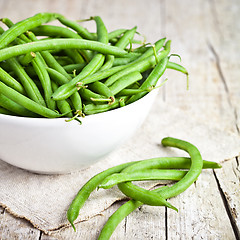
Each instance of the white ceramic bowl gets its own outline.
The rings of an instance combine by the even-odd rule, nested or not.
[[[82,119],[82,126],[76,121],[66,122],[64,118],[53,119],[41,118],[31,118],[11,116],[0,114],[0,159],[10,164],[33,172],[49,174],[58,173],[66,173],[77,170],[92,164],[101,159],[122,144],[127,139],[132,136],[135,131],[140,127],[149,112],[157,92],[155,89],[139,100],[124,107],[102,113],[87,116]]]

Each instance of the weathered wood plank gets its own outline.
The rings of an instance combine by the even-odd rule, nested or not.
[[[40,236],[40,231],[35,228],[27,221],[26,220],[17,218],[10,214],[5,210],[2,208],[0,208],[1,213],[0,214],[0,239],[3,240],[8,240],[12,239],[17,240],[23,239],[30,240],[38,240]]]
[[[179,208],[178,214],[168,209],[168,235],[169,239],[223,239],[221,240],[233,239],[235,238],[233,230],[222,200],[219,192],[217,188],[217,184],[215,180],[214,176],[211,170],[206,170],[202,172],[202,173],[196,183],[180,195],[170,200],[173,205]]]
[[[212,49],[221,49],[218,47],[225,44],[222,42],[213,42],[216,38],[221,40],[221,36],[215,36],[215,27],[212,23],[214,21],[208,1],[184,1],[184,3],[177,1],[166,1],[166,16],[167,14],[166,26],[167,36],[171,39],[173,39],[172,46],[174,52],[179,53],[182,57],[182,64],[186,66],[190,74],[190,89],[186,92],[185,78],[178,73],[169,71],[166,75],[170,79],[165,86],[166,91],[165,95],[166,101],[173,105],[190,111],[202,121],[208,123],[210,127],[219,125],[226,130],[236,131],[235,124],[234,109],[230,104],[223,80],[220,75],[218,67],[218,60]],[[185,10],[186,6],[192,10],[186,14]],[[228,61],[223,60],[227,58],[222,58],[223,62],[232,62],[228,57]],[[230,75],[229,82],[235,82]],[[222,50],[218,53],[222,56]],[[227,17],[230,13],[226,12]],[[227,18],[223,17],[224,21]],[[232,46],[228,44],[229,48]]]
[[[240,184],[240,166],[238,157],[230,160],[223,163],[223,167],[221,171],[215,171],[216,176],[219,186],[220,192],[221,192],[223,196],[223,200],[225,201],[226,207],[228,209],[230,217],[235,233],[235,234],[239,239],[240,237]]]
[[[240,12],[238,1],[184,1],[184,5],[176,1],[167,1],[166,6],[167,16],[177,16],[177,18],[170,17],[166,23],[168,27],[166,28],[170,38],[174,39],[173,47],[176,48],[176,52],[182,52],[183,62],[186,62],[190,72],[190,90],[186,94],[182,90],[181,79],[174,73],[168,75],[176,77],[176,81],[173,81],[166,86],[165,100],[183,109],[187,109],[210,126],[219,126],[223,129],[237,133],[239,128],[239,108],[238,104],[239,100],[239,64],[235,61],[237,57],[236,55],[239,50],[238,41],[233,41],[232,37],[239,39],[239,22],[236,17]],[[231,225],[226,212],[224,204],[218,201],[218,207],[214,204],[210,211],[204,209],[200,221],[204,225],[204,215],[214,219],[216,230],[210,228],[212,234],[210,239],[233,239],[234,235],[231,229]],[[191,227],[186,228],[187,218],[182,221],[179,219],[174,227],[178,228],[175,234],[180,233],[179,237],[190,238],[192,234],[198,239],[206,234],[210,226],[203,227],[206,232],[202,231],[199,226],[191,233]],[[227,178],[222,176],[220,171],[216,171],[220,183],[234,182],[235,177],[229,173]],[[232,188],[224,188],[225,194],[230,196],[237,191],[239,191],[239,186],[234,185]],[[232,209],[236,208],[236,198],[231,198],[227,198],[228,204]],[[187,4],[191,10],[186,15],[183,11]],[[196,221],[194,219],[199,214],[194,212],[192,218],[194,226]],[[191,199],[196,205],[201,197]],[[221,197],[218,192],[215,184],[213,188],[219,198]],[[170,229],[169,236],[175,237],[173,229]],[[214,195],[210,195],[208,200],[214,202]],[[203,187],[199,182],[195,191]],[[217,221],[220,225],[225,222],[224,227],[217,227]],[[183,51],[182,48],[187,46],[188,49]],[[190,235],[185,235],[188,229]],[[227,172],[231,167],[227,166]],[[225,218],[221,216],[225,213]],[[239,218],[235,218],[236,223]],[[181,229],[186,227],[185,231]],[[174,4],[174,8],[170,7]]]

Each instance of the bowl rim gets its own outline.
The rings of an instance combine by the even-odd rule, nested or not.
[[[131,108],[135,105],[141,104],[141,102],[146,101],[146,98],[150,98],[152,96],[157,95],[158,91],[158,89],[153,89],[145,95],[136,101],[124,106],[125,107],[120,107],[103,112],[98,113],[94,114],[87,115],[84,117],[76,117],[80,120],[86,119],[89,118],[93,118],[97,116],[101,116],[109,114],[112,112],[124,111],[122,110],[124,109]],[[45,121],[49,120],[54,121],[64,121],[69,119],[71,118],[63,117],[56,118],[38,117],[29,117],[21,116],[9,115],[0,113],[0,120],[3,119],[12,119],[10,120],[16,119],[20,121],[26,119],[27,121],[31,120],[32,121]]]

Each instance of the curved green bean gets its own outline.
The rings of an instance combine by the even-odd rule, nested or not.
[[[21,84],[9,74],[4,70],[0,67],[0,80],[7,85],[12,88],[19,92],[19,93],[24,94],[26,93],[25,90]]]
[[[67,28],[60,26],[46,25],[42,25],[30,30],[33,32],[33,33],[39,36],[48,36],[56,38],[57,37],[61,37],[78,39],[82,39],[82,37],[78,34]],[[79,50],[84,59],[88,62],[90,61],[92,57],[92,53],[86,50]]]
[[[60,112],[60,113],[65,114],[66,117],[72,118],[73,116],[71,107],[69,103],[65,100],[59,100],[61,101],[56,101],[56,104]],[[56,90],[58,87],[57,83],[53,82],[52,83],[51,81],[53,90]]]
[[[84,105],[83,110],[84,114],[86,115],[90,115],[105,112],[114,109],[118,108],[120,105],[120,101],[122,101],[122,99],[126,99],[128,97],[119,97],[121,98],[116,98],[114,102],[110,104],[91,104],[91,103]]]
[[[56,103],[51,97],[53,92],[50,78],[48,73],[45,67],[46,65],[44,64],[46,64],[42,58],[42,57],[39,52],[37,52],[35,57],[32,62],[33,67],[40,81],[44,91],[44,95],[45,101],[49,109],[55,110],[56,108]]]
[[[109,88],[111,92],[115,95],[121,91],[122,90],[134,83],[142,79],[142,76],[140,72],[136,71],[132,72],[131,72],[116,80]]]
[[[171,69],[182,72],[182,73],[186,74],[187,78],[187,89],[189,89],[189,74],[186,68],[185,69],[182,65],[172,62],[169,61],[167,65],[167,68],[170,69]]]
[[[27,94],[27,96],[36,102],[44,106],[46,106],[45,102],[38,88],[34,82],[28,75],[24,69],[19,62],[14,58],[10,58],[12,59],[8,59],[7,62],[14,72],[18,77],[22,84]]]
[[[164,187],[156,189],[149,193],[160,193],[166,198],[170,197],[175,196],[181,192],[193,183],[199,175],[203,166],[203,162],[200,154],[196,147],[191,144],[181,140],[172,138],[164,138],[161,143],[165,146],[171,146],[179,148],[185,150],[189,152],[190,156],[194,158],[192,161],[189,172],[178,182],[171,187]],[[106,240],[110,238],[113,232],[119,223],[128,215],[143,204],[141,201],[131,200],[124,204],[109,218],[107,222],[104,226],[100,234],[98,239],[104,239]],[[144,169],[144,167],[148,165],[147,161],[142,164],[135,163],[141,168],[139,169]],[[140,168],[137,168],[129,166],[130,167],[124,168],[130,170],[136,170]],[[158,164],[163,165],[159,160]],[[150,164],[149,168],[151,168],[153,164]],[[169,164],[167,163],[165,166]],[[176,186],[177,183],[177,188]]]
[[[95,72],[102,66],[105,58],[105,55],[98,53],[92,59],[82,70],[76,77],[72,79],[67,83],[61,86],[53,93],[52,98],[55,100],[63,100],[72,95],[71,89],[75,87],[77,83],[86,77]],[[108,35],[107,30],[100,17],[93,17],[96,22],[97,28],[98,40],[102,42],[98,43],[108,44]],[[74,93],[76,90],[74,91],[73,89]]]
[[[8,47],[0,50],[0,61],[6,60],[6,59],[24,54],[26,54],[31,51],[35,52],[40,51],[49,50],[74,49],[86,49],[98,52],[104,54],[109,54],[111,55],[123,57],[132,53],[127,53],[126,51],[114,46],[112,46],[95,41],[86,40],[82,39],[68,39],[68,42],[64,39],[52,39],[48,40],[40,40],[36,42],[27,43],[15,46]]]
[[[2,82],[0,82],[0,93],[4,95],[13,101],[24,107],[29,110],[42,116],[49,118],[57,118],[62,116],[64,116],[60,114],[37,103],[20,93],[13,89],[14,88],[9,87]]]
[[[25,55],[19,56],[18,60],[19,62],[20,63],[25,66],[27,66],[30,62],[31,64],[31,62],[36,56],[37,55],[33,52],[30,52]]]
[[[79,73],[86,65],[86,63],[79,63],[81,64],[77,63],[79,64],[70,64],[63,66],[64,70],[69,74],[75,72],[77,73],[75,74],[79,74]]]
[[[169,161],[166,161],[166,158],[155,158],[141,161],[132,165],[131,170],[129,166],[130,171],[126,173],[122,172],[121,173],[113,174],[105,178],[102,183],[97,187],[101,188],[108,189],[119,183],[123,182],[132,181],[155,180],[160,180],[167,179],[168,175],[172,177],[171,180],[180,180],[188,171],[170,170],[165,168],[176,169],[189,169],[191,165],[191,159],[183,157],[175,158],[170,158]],[[209,168],[214,169],[221,168],[221,165],[215,162],[203,160],[203,169]],[[169,165],[170,167],[166,166]],[[164,159],[164,161],[161,160]],[[161,178],[158,177],[161,176]]]
[[[164,190],[160,192],[159,196],[162,196],[158,203],[157,194],[152,192],[148,190],[143,189],[134,185],[130,182],[118,184],[119,189],[126,195],[136,200],[140,201],[149,205],[160,205],[161,207],[162,202],[162,198],[166,199],[177,195],[181,193],[187,189],[191,185],[192,185],[197,178],[200,174],[202,170],[203,165],[203,161],[201,155],[199,151],[195,146],[188,142],[178,139],[169,137],[162,140],[162,146],[170,146],[178,148],[184,150],[190,154],[191,160],[191,166],[187,174],[178,182],[164,191]],[[132,169],[127,168],[122,171],[124,172],[133,171],[133,166]]]
[[[131,29],[124,32],[123,36],[119,39],[115,45],[117,47],[122,48],[120,49],[125,49],[129,43],[130,43],[134,36],[136,32],[137,27],[135,27]],[[112,66],[114,62],[114,58],[116,58],[112,55],[109,55],[105,58],[107,58],[107,60],[101,68],[101,70],[104,70],[109,68],[112,67]]]
[[[0,106],[0,114],[9,115],[16,116],[16,113],[13,112],[7,109],[5,109],[5,108]]]
[[[112,99],[110,100],[114,101],[114,95],[110,89],[103,83],[99,81],[97,81],[91,84],[89,84],[89,89],[90,89],[99,94],[106,97],[107,98]]]
[[[147,57],[143,59],[140,61],[138,61],[131,63],[124,68],[120,71],[116,73],[110,77],[105,81],[105,84],[108,86],[112,85],[116,80],[125,75],[131,72],[135,71],[144,72],[149,69],[153,68],[156,64],[156,61],[160,61],[168,55],[170,51],[170,47],[171,41],[168,41],[165,46],[165,49],[162,51],[158,53],[157,58],[153,55],[154,56]]]
[[[84,184],[75,197],[72,202],[69,208],[68,207],[67,216],[68,220],[71,224],[74,229],[75,230],[76,230],[73,222],[77,219],[80,210],[83,205],[90,195],[106,177],[114,173],[120,172],[122,170],[126,167],[131,165],[133,163],[129,162],[131,163],[126,163],[119,165],[113,167],[99,173],[93,177],[85,184]]]
[[[0,93],[0,106],[7,110],[12,112],[14,115],[26,117],[38,117],[40,116],[28,110],[22,106],[15,102],[10,99],[4,95]]]
[[[59,85],[61,85],[66,83],[70,80],[67,77],[58,71],[54,69],[47,67],[46,68],[46,69],[48,72],[53,81]],[[82,101],[80,96],[78,92],[74,92],[70,97],[70,99],[75,110],[75,112],[82,116]],[[57,90],[58,87],[54,87],[54,91]],[[69,115],[70,117],[70,114]]]
[[[83,38],[89,40],[95,40],[94,34],[93,36],[87,29],[83,27],[75,21],[70,20],[65,18],[66,17],[60,16],[58,16],[57,19],[64,25],[74,30]]]
[[[139,88],[140,89],[147,89],[151,87],[155,87],[159,79],[164,73],[166,69],[168,61],[168,57],[166,57],[159,61],[158,63],[155,67],[151,72],[147,78]],[[146,92],[144,91],[132,96],[127,102],[127,104],[129,104],[136,101],[141,98],[145,95],[146,95]]]
[[[50,22],[51,21],[62,15],[55,13],[39,13],[29,18],[23,20],[15,24],[6,31],[0,36],[0,49],[1,49],[5,47],[10,43],[17,37],[23,33],[30,29],[38,26],[44,23]]]

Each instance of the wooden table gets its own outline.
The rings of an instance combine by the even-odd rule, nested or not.
[[[60,1],[48,0],[10,0],[6,1],[0,0],[0,17],[10,17],[14,22],[43,11],[59,12],[72,19],[83,19],[95,15],[101,15],[109,30],[123,27],[128,28],[138,25],[138,31],[148,36],[148,41],[152,42],[164,36],[172,40],[172,51],[181,55],[183,65],[187,67],[190,73],[190,90],[186,93],[185,77],[173,72],[168,74],[169,79],[179,78],[179,81],[169,81],[164,90],[163,99],[168,103],[174,106],[188,111],[210,126],[221,124],[224,131],[240,134],[240,79],[240,0],[210,0],[206,1],[200,0],[168,0],[104,0],[64,0]],[[180,196],[171,200],[173,205],[180,206],[181,214],[173,214],[172,211],[144,206],[127,217],[120,225],[114,233],[112,239],[220,239],[240,239],[240,197],[239,193],[240,167],[238,158],[234,158],[224,162],[221,171],[207,171],[202,174],[196,185]],[[113,205],[101,215],[81,224],[81,231],[75,233],[70,229],[61,230],[52,236],[47,235],[35,228],[25,220],[13,217],[7,210],[0,208],[0,236],[1,240],[24,239],[48,240],[59,239],[96,239],[99,232],[106,220],[122,202]],[[211,192],[204,192],[205,185],[211,185]]]

